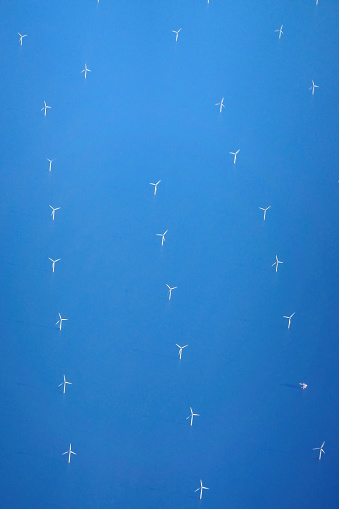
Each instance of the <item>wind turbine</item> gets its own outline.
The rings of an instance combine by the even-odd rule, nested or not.
[[[174,30],[171,31],[176,34],[176,36],[175,40],[177,43],[178,37],[179,32],[183,29],[181,27],[180,29],[176,31]]]
[[[55,161],[48,158],[45,159],[49,161],[49,170],[51,173],[52,167],[52,162]]]
[[[20,36],[20,40],[19,41],[21,46],[22,46],[22,42],[23,38],[27,36],[25,33],[25,35],[21,35],[20,33],[17,34]]]
[[[224,98],[223,96],[220,103],[218,103],[214,104],[220,106],[219,111],[221,114],[222,112],[222,108],[225,108],[224,102]]]
[[[165,241],[165,236],[168,231],[167,229],[163,234],[157,234],[155,235],[163,237],[162,238],[161,245],[162,247]]]
[[[259,209],[263,210],[264,212],[264,220],[265,222],[266,214],[267,210],[271,208],[271,206],[269,206],[266,208],[259,207]]]
[[[156,195],[157,189],[158,184],[162,181],[160,180],[156,183],[151,183],[149,184],[154,186],[154,196]]]
[[[314,95],[314,92],[315,88],[319,88],[319,86],[315,84],[313,80],[312,81],[312,86],[308,89],[311,90],[312,90],[312,95]]]
[[[65,394],[66,386],[66,384],[70,384],[71,385],[72,383],[66,381],[65,375],[63,375],[63,377],[64,381],[60,384],[57,386],[59,387],[63,385],[63,394]]]
[[[61,317],[60,313],[58,313],[59,315],[59,319],[56,323],[56,325],[59,324],[59,329],[61,332],[62,328],[62,323],[63,321],[67,321],[69,319],[63,318]]]
[[[42,110],[40,111],[44,111],[44,116],[46,116],[47,109],[49,109],[53,108],[47,105],[45,99],[44,101],[44,107],[40,109]]]
[[[190,419],[190,426],[194,425],[193,424],[193,417],[196,416],[200,416],[200,414],[193,413],[193,411],[191,407],[190,408],[190,414],[186,419],[186,420]]]
[[[183,348],[187,347],[189,345],[181,346],[177,344],[176,345],[179,349],[179,357],[180,361],[182,357],[182,352]]]
[[[51,262],[52,260],[52,271],[54,274],[55,268],[55,263],[61,260],[62,259],[58,259],[54,260],[50,258],[49,259]]]
[[[209,488],[203,486],[202,480],[200,480],[200,484],[201,484],[200,488],[199,488],[193,491],[195,492],[200,491],[200,501],[202,498],[203,490],[206,489],[204,490],[209,490]]]
[[[303,390],[307,388],[308,385],[305,383],[299,383],[299,384],[301,388],[302,390],[303,388]]]
[[[52,218],[53,221],[55,218],[55,211],[60,209],[62,207],[59,207],[55,208],[50,205],[49,206],[52,210],[51,214]]]
[[[279,32],[279,37],[277,38],[281,39],[281,35],[283,34],[282,27],[283,29],[283,25],[281,25],[280,29],[276,30],[275,31],[275,32]]]
[[[288,319],[288,329],[290,329],[291,321],[292,317],[295,315],[295,311],[292,315],[288,316],[282,316],[287,319]]]
[[[239,149],[235,152],[228,152],[233,155],[234,155],[234,164],[236,164],[236,161],[237,155],[240,151],[240,149]]]
[[[278,260],[277,254],[276,256],[276,262],[273,263],[272,266],[276,265],[276,273],[278,270],[278,264],[283,264],[283,262]]]
[[[71,454],[77,455],[76,454],[76,453],[71,450],[71,445],[70,443],[69,450],[61,454],[63,455],[68,454],[68,463],[70,463],[71,458]]]
[[[319,450],[319,460],[321,460],[321,456],[323,452],[325,455],[325,452],[323,448],[323,447],[325,443],[325,440],[320,447],[314,448],[311,450]]]
[[[91,70],[87,68],[87,64],[85,62],[85,68],[80,72],[83,73],[84,71],[85,75],[84,73],[85,80],[87,76],[87,72],[91,72]]]
[[[169,300],[171,300],[171,296],[172,290],[178,288],[176,287],[170,287],[167,283],[166,285],[169,289]]]

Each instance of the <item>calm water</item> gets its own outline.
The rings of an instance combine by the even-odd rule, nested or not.
[[[2,336],[0,357],[1,403],[1,477],[2,508],[166,508],[297,509],[338,509],[339,440],[338,435],[338,212],[337,33],[338,6],[327,1],[285,2],[229,2],[196,0],[145,2],[87,2],[5,1],[1,7],[1,184]],[[68,319],[61,332],[55,324],[59,312]],[[76,454],[68,466],[65,452],[70,442]],[[316,448],[325,440],[325,456],[318,462]],[[71,383],[63,396],[61,386],[63,373]],[[200,478],[209,489],[199,502]],[[224,95],[226,107],[220,116],[216,105]],[[282,262],[277,274],[272,266],[276,253]],[[51,106],[45,119],[40,109],[44,100]],[[189,408],[200,414],[189,427]],[[48,257],[60,259],[53,275]],[[187,346],[180,362],[176,343]],[[52,222],[49,205],[61,208]],[[319,86],[313,97],[309,89],[312,78]],[[149,183],[161,180],[156,197]],[[228,152],[240,149],[236,165]],[[176,287],[169,302],[166,284]],[[165,246],[156,234],[167,230]],[[265,223],[259,207],[269,206]],[[293,314],[290,331],[283,316]],[[20,47],[17,32],[28,34]],[[281,41],[273,31],[283,25]],[[80,74],[86,62],[92,73]],[[302,392],[298,382],[307,382],[308,388]],[[55,159],[49,173],[47,158]],[[170,31],[180,29],[179,39]]]

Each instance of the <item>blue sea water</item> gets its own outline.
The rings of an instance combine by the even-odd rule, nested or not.
[[[337,4],[326,1],[270,2],[199,0],[145,2],[13,0],[1,3],[0,59],[2,111],[0,126],[2,335],[0,357],[1,409],[1,506],[5,508],[102,508],[161,509],[205,507],[216,509],[335,509],[339,508],[338,369],[338,123]],[[71,444],[76,454],[68,465],[64,453]],[[319,462],[315,450],[325,439],[325,454]],[[201,415],[189,426],[190,407]],[[45,118],[41,110],[44,99],[52,107]],[[215,105],[223,96],[226,104],[221,115]],[[277,273],[272,265],[276,255],[283,261]],[[199,502],[200,478],[208,488]],[[62,375],[72,383],[62,395]],[[58,331],[58,313],[69,319]],[[319,86],[313,97],[309,90],[312,78]],[[148,183],[160,180],[156,197]],[[49,258],[60,258],[53,275]],[[176,345],[187,345],[180,362]],[[284,316],[295,312],[289,331]],[[49,205],[60,207],[53,222]],[[155,235],[168,229],[165,244]],[[229,152],[240,149],[235,166]],[[176,287],[169,302],[166,284]],[[260,207],[270,206],[265,223]],[[91,71],[85,80],[82,72],[85,62]],[[182,28],[177,43],[171,30]],[[299,381],[309,384],[305,391],[299,389]],[[18,32],[27,35],[20,47]],[[274,32],[283,24],[282,39]],[[51,173],[46,158],[54,159]]]

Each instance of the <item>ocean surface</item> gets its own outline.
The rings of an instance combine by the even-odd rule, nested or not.
[[[149,2],[101,0],[72,1],[6,0],[0,5],[1,133],[0,168],[1,343],[0,357],[1,507],[8,509],[106,508],[131,509],[272,509],[337,509],[339,468],[338,213],[338,3],[326,0],[280,1],[162,0]],[[319,462],[316,450],[325,440],[325,453]],[[74,453],[69,465],[65,454],[71,442]],[[200,478],[208,489],[199,501]],[[189,426],[190,407],[199,414]],[[58,313],[68,320],[58,330]],[[217,105],[223,96],[225,107],[220,115]],[[52,221],[50,205],[60,208]],[[284,263],[275,271],[275,255]],[[149,183],[161,180],[156,193]],[[167,285],[176,287],[169,301]],[[71,384],[62,390],[63,374]],[[260,207],[269,207],[265,222]],[[156,234],[167,231],[164,244]],[[44,100],[51,107],[44,118]],[[231,153],[240,149],[235,165]],[[177,43],[172,31],[181,28]],[[179,360],[177,344],[185,347]],[[20,46],[18,32],[27,35]],[[319,87],[311,95],[312,79]],[[61,260],[52,268],[49,258]],[[53,159],[51,173],[46,158]],[[283,24],[283,35],[274,32]],[[90,70],[84,80],[85,62]]]

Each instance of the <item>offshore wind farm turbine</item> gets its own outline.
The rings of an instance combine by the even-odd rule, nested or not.
[[[154,186],[154,196],[155,196],[157,192],[157,188],[158,184],[162,181],[160,180],[156,183],[149,183],[149,184]]]
[[[176,344],[176,345],[179,349],[179,358],[181,361],[182,355],[182,350],[189,345],[179,346],[181,345]]]
[[[52,210],[51,214],[52,218],[53,221],[55,218],[55,211],[60,209],[62,207],[59,207],[55,208],[50,205],[49,206]]]
[[[162,247],[165,241],[165,236],[168,231],[167,229],[163,234],[157,234],[155,235],[163,237],[162,238],[161,245]]]
[[[18,34],[20,38],[19,37],[19,41],[21,46],[22,46],[22,42],[23,38],[27,36],[27,34],[23,35],[22,36],[19,32]]]
[[[234,155],[234,164],[236,164],[237,155],[240,151],[240,149],[239,149],[235,152],[228,152],[233,155]]]
[[[260,210],[264,211],[264,220],[265,222],[266,214],[267,210],[271,208],[271,206],[269,206],[266,208],[259,207]]]
[[[209,488],[203,486],[202,480],[200,480],[200,484],[201,484],[200,488],[199,488],[193,491],[195,492],[200,491],[200,501],[202,498],[203,490],[206,489],[204,490],[209,490]]]
[[[47,108],[48,109],[49,109],[53,108],[47,105],[45,99],[44,101],[44,105],[42,109],[41,107],[41,111],[44,111],[44,116],[46,117]]]
[[[58,259],[54,260],[49,257],[49,260],[52,261],[52,271],[54,274],[55,270],[55,263],[61,260],[62,259]]]
[[[92,70],[88,69],[86,62],[85,64],[85,68],[81,71],[81,73],[85,73],[84,76],[86,80],[87,74],[88,72],[92,72],[90,71]]]
[[[281,39],[281,35],[283,34],[282,27],[283,29],[283,25],[281,25],[280,29],[276,30],[275,31],[275,32],[279,32],[279,37],[277,38]]]
[[[315,450],[319,450],[319,460],[321,460],[321,456],[323,452],[325,455],[325,452],[323,448],[325,443],[325,440],[320,447],[314,448],[312,449]]]
[[[59,383],[58,387],[63,386],[63,394],[65,394],[66,386],[66,384],[71,384],[69,385],[73,384],[67,381],[66,380],[65,375],[63,375],[63,380],[64,380],[60,385]]]
[[[171,31],[176,34],[175,40],[176,42],[178,41],[178,37],[179,33],[182,29],[181,27],[180,29],[176,31],[174,30]]]
[[[63,455],[68,454],[68,463],[70,463],[71,459],[71,454],[76,455],[76,453],[71,450],[71,444],[70,442],[69,450],[61,454]]]
[[[49,161],[49,172],[51,172],[52,168],[52,162],[55,161],[48,158],[45,159],[48,161]]]
[[[186,419],[186,420],[190,419],[190,426],[194,425],[193,424],[193,420],[194,416],[200,416],[200,414],[194,413],[193,412],[192,407],[190,407],[190,414]]]
[[[314,95],[315,88],[319,88],[319,86],[315,84],[313,80],[311,80],[312,82],[312,86],[308,89],[311,90],[312,90],[312,95]]]
[[[289,316],[282,316],[287,319],[288,319],[288,329],[290,329],[291,321],[292,317],[295,315],[295,312]]]
[[[222,113],[222,108],[225,108],[224,102],[224,98],[223,96],[220,102],[221,103],[216,103],[215,105],[219,106],[219,112]]]
[[[63,318],[61,317],[60,313],[58,313],[59,315],[59,319],[56,323],[55,325],[58,325],[59,323],[59,329],[61,332],[62,328],[62,323],[63,321],[67,321],[69,319]]]
[[[168,287],[169,291],[169,300],[171,300],[171,296],[172,290],[176,289],[178,287],[171,287],[167,284],[165,285]]]
[[[276,268],[276,273],[278,270],[278,266],[279,264],[283,264],[283,262],[278,260],[277,254],[276,256],[276,262],[275,262],[271,265],[274,266],[275,264]]]

